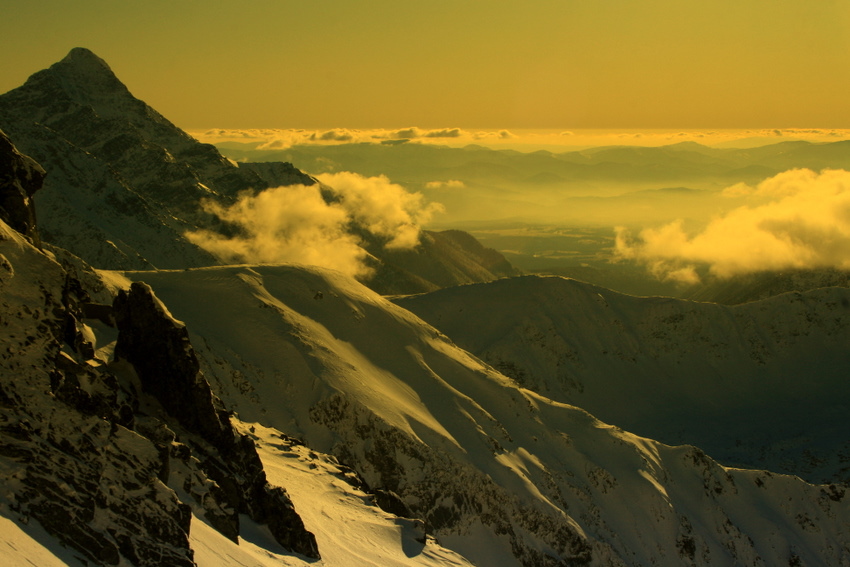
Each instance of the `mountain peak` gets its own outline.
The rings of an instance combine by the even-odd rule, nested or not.
[[[143,120],[150,119],[154,112],[143,103],[134,97],[105,61],[90,50],[82,47],[75,47],[62,59],[49,67],[31,75],[23,85],[0,96],[0,118],[8,132],[12,123],[22,120],[50,125],[62,116],[64,120],[76,113],[81,121],[80,128],[88,128],[84,124],[92,112],[101,118],[106,119],[131,116]]]
[[[64,58],[46,69],[37,72],[30,76],[24,85],[1,96],[6,104],[0,104],[0,115],[7,113],[14,115],[26,114],[24,108],[31,108],[34,113],[33,117],[35,121],[43,121],[46,117],[60,113],[67,113],[69,101],[74,106],[90,107],[99,113],[103,112],[110,114],[118,101],[125,102],[134,98],[123,83],[119,80],[105,61],[86,48],[75,47]]]
[[[67,55],[57,64],[68,66],[72,66],[79,70],[86,69],[107,71],[112,75],[112,71],[106,62],[88,49],[83,47],[76,47],[71,49]]]
[[[95,93],[104,94],[117,91],[126,92],[126,88],[123,84],[115,75],[107,63],[88,49],[80,47],[72,48],[65,58],[51,66],[48,70],[49,74],[60,81],[66,89],[76,93]]]

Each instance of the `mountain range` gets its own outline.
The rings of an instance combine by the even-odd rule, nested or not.
[[[494,182],[504,186],[562,185],[566,188],[582,182],[585,187],[603,183],[621,193],[625,185],[636,190],[671,188],[684,183],[700,189],[721,188],[739,182],[755,183],[789,169],[806,168],[815,170],[850,167],[850,141],[842,141],[819,143],[800,141],[785,141],[747,149],[711,147],[694,142],[683,142],[659,147],[625,146],[608,146],[560,152],[545,150],[530,152],[489,148],[473,144],[461,148],[418,143],[390,144],[379,143],[301,144],[284,149],[264,148],[257,142],[222,142],[217,145],[225,155],[242,161],[293,160],[309,172],[318,173],[340,169],[371,175],[384,174],[399,181],[416,185],[443,179],[457,179],[469,184]]]
[[[850,142],[844,140],[827,143],[786,141],[748,149],[711,147],[688,141],[659,147],[612,146],[557,152],[545,150],[522,152],[474,145],[451,147],[420,143],[384,144],[380,143],[300,144],[284,149],[264,148],[258,143],[222,142],[217,145],[225,155],[241,162],[272,160],[292,161],[313,175],[343,170],[371,176],[383,175],[446,205],[446,213],[437,220],[450,226],[469,226],[470,221],[516,221],[586,227],[640,226],[655,222],[668,222],[676,218],[706,219],[735,201],[727,197],[718,202],[717,192],[741,182],[752,186],[789,169],[806,168],[814,170],[850,168]]]
[[[45,154],[82,176],[56,175],[66,183],[99,178],[119,185],[50,188],[51,168],[0,137],[0,164],[11,164],[0,179],[0,534],[0,550],[10,564],[68,565],[439,566],[833,565],[850,563],[850,511],[844,483],[815,484],[774,471],[725,467],[696,445],[669,445],[600,421],[585,409],[556,398],[583,389],[585,402],[600,402],[605,387],[631,383],[635,402],[660,412],[684,393],[719,391],[712,404],[728,404],[723,392],[745,398],[752,380],[796,377],[775,368],[789,360],[806,366],[806,347],[843,366],[847,302],[843,290],[829,289],[754,303],[744,309],[624,296],[561,278],[514,278],[450,288],[393,302],[348,275],[325,268],[288,264],[206,265],[178,242],[167,257],[187,264],[163,269],[128,244],[110,257],[127,265],[111,270],[65,250],[41,224],[40,191],[88,194],[93,224],[100,201],[134,193],[151,210],[124,227],[127,242],[136,242],[132,228],[145,225],[144,238],[170,238],[192,223],[212,223],[150,176],[167,196],[154,199],[121,173],[39,122],[15,129],[32,147],[68,150]],[[812,402],[832,411],[821,385],[838,385],[838,374],[821,374],[809,364],[807,380],[795,380],[773,398],[815,392]],[[479,335],[484,344],[520,321],[530,330],[504,336],[501,362],[460,343]],[[103,67],[89,80],[64,79],[68,91],[97,101],[112,82],[98,82]],[[126,124],[140,105],[130,102],[119,112],[69,110],[84,131],[88,113]],[[692,388],[676,388],[661,375],[678,365],[699,374]],[[701,370],[707,361],[739,373],[743,387]],[[203,182],[185,192],[229,200],[236,195]],[[441,309],[465,314],[476,330],[454,328]],[[64,62],[100,63],[90,52],[75,49]],[[160,154],[165,141],[155,136],[140,149]],[[563,370],[588,371],[562,388]],[[15,112],[6,93],[0,121]],[[465,246],[476,247],[468,235],[451,234]],[[672,410],[657,419],[673,428]],[[104,223],[96,227],[103,238],[112,228]],[[761,362],[770,372],[751,376]],[[89,258],[107,258],[104,246]]]
[[[223,157],[213,146],[199,143],[129,92],[104,61],[85,48],[75,48],[60,62],[31,76],[24,85],[0,96],[0,126],[18,147],[51,172],[35,202],[40,230],[45,240],[77,255],[100,268],[122,269],[195,267],[219,264],[220,260],[185,237],[186,232],[204,229],[228,235],[239,231],[202,207],[206,200],[226,208],[246,192],[256,193],[270,187],[318,184],[315,180],[288,163],[274,162],[238,165]],[[383,292],[402,293],[429,291],[447,285],[482,281],[516,273],[500,255],[454,233],[429,232],[422,235],[417,251],[387,249],[366,231],[355,229],[368,253],[375,273],[372,284]],[[416,273],[417,266],[428,264],[428,273]]]

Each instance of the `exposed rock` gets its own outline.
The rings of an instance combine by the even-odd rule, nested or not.
[[[163,460],[151,442],[129,429],[132,425],[132,409],[113,374],[79,361],[65,341],[66,322],[73,309],[67,302],[67,273],[55,262],[40,252],[0,221],[0,252],[14,269],[15,277],[3,283],[0,298],[0,393],[0,483],[4,488],[0,504],[20,522],[38,521],[47,532],[94,564],[115,565],[124,560],[138,566],[172,565],[189,567],[194,565],[188,538],[190,510],[157,476]]]
[[[154,396],[168,413],[192,434],[193,449],[199,456],[201,468],[221,489],[225,503],[233,510],[232,518],[224,524],[238,526],[238,513],[245,513],[258,522],[267,524],[278,542],[286,548],[310,557],[319,557],[314,535],[307,531],[284,490],[267,483],[262,463],[251,439],[235,431],[221,402],[213,393],[202,373],[185,326],[172,317],[146,284],[135,281],[128,292],[122,291],[116,298],[114,305],[119,335],[114,355],[133,364],[139,376],[144,391]]]
[[[36,217],[35,208],[32,198],[34,193],[42,187],[45,174],[44,169],[30,157],[20,154],[4,132],[0,129],[0,220],[6,222],[9,226],[33,240],[36,244],[40,245],[36,224]]]

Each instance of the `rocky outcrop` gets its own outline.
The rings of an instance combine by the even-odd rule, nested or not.
[[[42,187],[45,174],[44,169],[37,163],[33,159],[19,153],[4,132],[0,129],[0,219],[12,228],[28,237],[38,245],[39,241],[36,225],[36,217],[35,208],[32,198],[34,193]]]
[[[93,359],[82,331],[80,305],[87,299],[78,282],[59,264],[32,246],[22,233],[34,235],[35,227],[28,200],[40,183],[44,170],[9,144],[3,154],[12,160],[3,185],[13,193],[3,204],[8,218],[15,219],[18,232],[0,221],[0,346],[0,485],[4,486],[0,510],[23,523],[38,522],[52,536],[94,564],[117,565],[124,559],[134,565],[152,566],[165,564],[188,567],[194,565],[188,538],[191,511],[158,476],[162,459],[151,442],[132,430],[134,399],[121,389],[117,378]]]
[[[0,221],[0,486],[0,512],[22,523],[38,522],[46,531],[93,565],[194,566],[189,534],[193,510],[221,532],[237,542],[241,512],[266,525],[282,546],[310,557],[318,557],[315,539],[305,530],[284,489],[269,485],[252,440],[233,431],[228,415],[203,378],[183,327],[168,317],[167,312],[144,285],[117,299],[120,353],[137,364],[135,369],[121,361],[109,364],[96,353],[91,324],[107,328],[116,324],[116,310],[110,305],[95,302],[88,292],[97,276],[82,261],[59,249],[50,257],[35,248],[23,235]],[[26,191],[37,185],[44,171],[10,144],[8,153],[16,159],[5,186]],[[141,376],[144,391],[153,394],[153,401],[136,387]],[[22,224],[21,229],[35,228],[33,224]]]
[[[230,518],[219,522],[236,528],[228,530],[233,539],[238,533],[238,514],[247,514],[256,521],[267,524],[275,538],[286,548],[309,557],[320,557],[313,534],[306,530],[285,491],[267,483],[263,467],[252,440],[235,431],[221,402],[213,393],[202,373],[185,326],[171,317],[164,305],[157,299],[148,285],[136,281],[127,292],[121,290],[114,303],[115,315],[119,334],[115,352],[116,358],[128,360],[135,368],[145,392],[155,397],[163,407],[190,435],[188,441],[200,460],[201,469],[220,487],[224,505],[232,510]]]
[[[95,367],[96,361],[88,362],[65,341],[73,309],[67,299],[67,275],[60,265],[38,251],[20,235],[0,221],[0,252],[11,276],[0,280],[0,484],[5,488],[0,498],[0,510],[21,522],[38,522],[52,536],[95,565],[117,565],[123,560],[138,566],[171,565],[188,567],[194,565],[188,538],[191,509],[180,501],[174,492],[157,476],[163,462],[153,443],[133,430],[133,401],[123,392],[116,377],[106,369]]]

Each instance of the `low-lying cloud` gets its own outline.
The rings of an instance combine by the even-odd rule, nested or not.
[[[459,180],[450,179],[452,180],[440,181],[433,181],[425,183],[425,188],[434,190],[445,189],[453,190],[465,188],[465,184]]]
[[[356,277],[365,277],[371,274],[365,262],[368,255],[360,239],[352,230],[355,226],[376,236],[388,248],[412,248],[418,244],[422,224],[442,208],[438,203],[426,203],[420,193],[410,193],[384,176],[367,178],[354,173],[345,172],[318,176],[323,185],[293,185],[267,189],[255,195],[245,194],[233,205],[225,207],[211,201],[204,203],[205,209],[239,229],[240,235],[227,237],[208,230],[186,232],[187,238],[225,263],[297,263],[332,268]],[[323,189],[333,197],[327,200],[322,196]]]
[[[418,244],[421,225],[427,223],[435,213],[441,212],[444,208],[438,203],[426,203],[422,194],[409,192],[401,186],[393,183],[386,176],[366,177],[349,172],[319,174],[317,178],[323,183],[331,187],[339,197],[341,206],[353,221],[363,226],[373,234],[385,238],[387,248],[412,248]]]
[[[711,221],[703,229],[692,233],[686,230],[681,220],[656,228],[646,228],[636,236],[623,227],[616,228],[616,253],[619,257],[643,263],[660,279],[694,283],[698,282],[700,268],[708,267],[709,273],[720,278],[761,271],[827,268],[850,269],[850,172],[842,170],[828,170],[818,173],[805,169],[784,172],[753,187],[740,184],[725,190],[724,195],[747,199],[747,203]]]
[[[491,141],[497,142],[513,140],[517,137],[508,130],[488,131],[470,131],[455,127],[432,129],[413,127],[394,129],[359,129],[337,128],[322,130],[290,129],[224,129],[218,128],[192,132],[193,136],[202,141],[213,144],[231,141],[256,144],[254,148],[265,150],[284,149],[301,144],[379,143],[405,140],[440,144],[444,143],[461,144]]]

